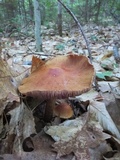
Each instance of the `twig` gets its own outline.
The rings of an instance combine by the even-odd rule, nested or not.
[[[115,45],[113,48],[113,53],[116,63],[119,63],[120,61],[120,57],[118,49],[119,48]]]
[[[62,5],[73,18],[74,20],[77,24],[81,33],[82,33],[82,35],[86,43],[86,44],[88,51],[91,64],[92,63],[92,59],[91,52],[89,45],[89,43],[85,35],[81,25],[77,18],[76,17],[70,9],[65,5],[63,4],[65,3],[61,2],[61,0],[58,0],[58,2],[62,4]]]

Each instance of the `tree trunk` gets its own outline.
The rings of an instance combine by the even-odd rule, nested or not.
[[[99,0],[97,4],[97,11],[95,17],[95,22],[98,23],[100,10],[101,8],[102,1],[100,0]]]
[[[25,6],[24,2],[25,4],[24,0],[19,0],[19,9],[21,17],[21,28],[25,30],[24,31],[27,35],[28,30],[27,32],[28,29],[27,28],[27,18],[26,13]]]
[[[61,3],[58,2],[58,32],[61,37],[62,37],[62,7]]]
[[[10,0],[12,1],[8,0],[4,0],[3,2],[5,10],[5,15],[6,21],[11,21],[11,18],[15,18],[16,6],[16,1]]]
[[[42,46],[41,31],[41,21],[40,8],[38,0],[34,0],[33,5],[34,3],[34,12],[35,26],[35,32],[36,46],[36,50],[39,51],[37,52],[42,51]]]
[[[30,18],[33,19],[34,15],[33,11],[33,7],[32,0],[28,0],[29,4],[29,10]]]
[[[89,5],[89,0],[86,0],[85,7],[85,22],[88,22],[88,20],[89,8],[88,3]]]

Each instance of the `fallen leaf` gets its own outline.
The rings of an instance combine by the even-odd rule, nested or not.
[[[116,153],[112,156],[114,157],[109,158],[105,158],[105,157],[104,155],[104,160],[120,160],[120,153]]]
[[[51,138],[44,133],[43,132],[38,134],[33,137],[32,136],[32,140],[34,145],[34,150],[31,152],[24,152],[23,150],[20,152],[15,153],[11,154],[5,154],[0,156],[0,158],[4,158],[4,160],[56,160],[56,153],[52,151],[52,147],[51,146],[54,142]],[[69,160],[73,158],[73,155],[72,154],[67,156],[61,157],[61,160]]]
[[[91,101],[89,105],[90,109],[90,112],[94,114],[95,114],[96,117],[104,129],[105,130],[109,131],[110,132],[114,135],[119,139],[120,139],[120,133],[116,126],[111,117],[106,109],[106,107],[104,103],[102,102],[95,101]]]
[[[33,116],[30,110],[26,107],[24,103],[20,103],[22,104],[18,106],[18,107],[8,112],[11,118],[10,117],[10,121],[6,129],[9,129],[9,131],[6,138],[4,140],[3,139],[1,143],[4,147],[1,148],[4,150],[4,153],[10,153],[12,152],[17,153],[21,153],[22,150],[23,152],[23,142],[24,142],[26,138],[30,137],[31,135],[36,133],[35,129],[35,125],[34,121]]]
[[[0,115],[1,115],[4,109],[7,104],[6,105],[6,101],[7,103],[15,101],[18,102],[20,101],[20,99],[17,93],[16,87],[12,84],[13,78],[11,74],[10,68],[9,67],[7,63],[0,58],[0,92],[1,90],[0,95],[0,102],[2,105],[0,109]]]
[[[91,89],[91,90],[87,92],[82,94],[83,95],[77,96],[76,95],[76,99],[78,99],[82,101],[93,100],[97,99],[98,96],[99,98],[99,93],[93,89]]]
[[[57,152],[57,158],[59,158],[64,155],[68,155],[73,152],[77,160],[90,160],[92,155],[90,153],[89,149],[91,148],[93,149],[97,147],[102,143],[103,143],[105,139],[110,138],[110,136],[106,134],[94,127],[90,126],[84,125],[84,127],[80,130],[68,141],[61,141],[55,142],[53,146],[55,151]]]
[[[80,116],[81,117],[74,119],[76,120],[68,120],[62,123],[58,126],[53,126],[45,127],[45,132],[51,136],[52,136],[52,138],[56,141],[68,141],[72,138],[70,137],[74,137],[74,136],[77,132],[77,131],[82,129],[82,128],[86,122],[87,114],[86,115]]]
[[[113,76],[113,72],[109,71],[106,71],[102,72],[96,72],[96,75],[98,78],[106,80],[106,77],[112,77]]]

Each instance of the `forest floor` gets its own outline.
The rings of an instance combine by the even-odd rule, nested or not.
[[[96,74],[92,89],[90,91],[79,96],[68,99],[72,106],[74,111],[74,115],[71,119],[64,120],[57,117],[54,117],[51,122],[46,123],[43,118],[44,117],[43,112],[44,102],[40,102],[33,98],[23,98],[17,89],[23,78],[30,74],[31,63],[33,55],[38,57],[44,61],[49,59],[58,55],[66,55],[71,52],[78,55],[84,55],[88,57],[88,52],[85,41],[82,36],[77,27],[73,28],[70,32],[63,31],[63,37],[60,37],[54,33],[54,29],[48,29],[42,25],[42,42],[43,52],[36,52],[35,45],[35,39],[31,36],[17,35],[17,34],[8,38],[1,37],[0,56],[0,160],[46,160],[53,160],[57,159],[66,160],[120,160],[120,25],[103,27],[104,26],[98,26],[91,24],[83,27],[84,32],[90,45],[92,60],[92,64],[94,67]]]

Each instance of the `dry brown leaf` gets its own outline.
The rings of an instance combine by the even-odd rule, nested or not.
[[[34,151],[30,152],[27,152],[21,151],[21,153],[9,154],[7,154],[1,155],[0,159],[2,156],[4,159],[5,160],[56,160],[56,153],[52,151],[52,147],[50,146],[55,142],[52,139],[43,133],[39,133],[39,134],[32,138],[32,139],[34,146]],[[59,160],[70,160],[74,157],[73,156],[72,154],[67,156],[61,157],[61,159]]]
[[[100,59],[103,60],[107,59],[113,55],[113,51],[109,51]]]
[[[2,105],[0,109],[0,115],[2,114],[2,110],[3,111],[7,101],[7,103],[15,101],[18,102],[20,101],[19,98],[18,94],[17,94],[15,86],[12,83],[13,79],[11,74],[10,69],[7,64],[6,62],[1,59],[0,60],[0,102]]]
[[[21,153],[23,150],[23,142],[24,144],[29,149],[27,150],[31,149],[32,141],[30,138],[31,135],[36,133],[35,129],[35,125],[33,116],[31,111],[26,107],[24,103],[20,103],[22,104],[18,106],[18,107],[8,112],[11,118],[9,124],[7,124],[6,128],[6,132],[9,131],[4,139],[1,139],[2,150],[0,150],[0,154],[7,153]],[[28,140],[29,138],[29,141],[26,141],[26,139]],[[28,144],[29,143],[31,144]]]
[[[34,56],[33,56],[32,60],[31,73],[35,71],[37,69],[44,64],[45,64],[45,62],[41,60],[41,59]]]
[[[57,152],[57,158],[59,158],[64,155],[67,155],[71,153],[75,153],[74,154],[77,160],[90,160],[91,158],[91,156],[89,150],[90,148],[93,149],[97,147],[102,143],[106,140],[104,139],[110,138],[110,136],[106,134],[94,127],[94,128],[89,126],[89,127],[85,125],[81,130],[76,133],[74,137],[72,137],[69,141],[65,142],[66,141],[61,141],[55,142],[53,146],[55,151]]]

